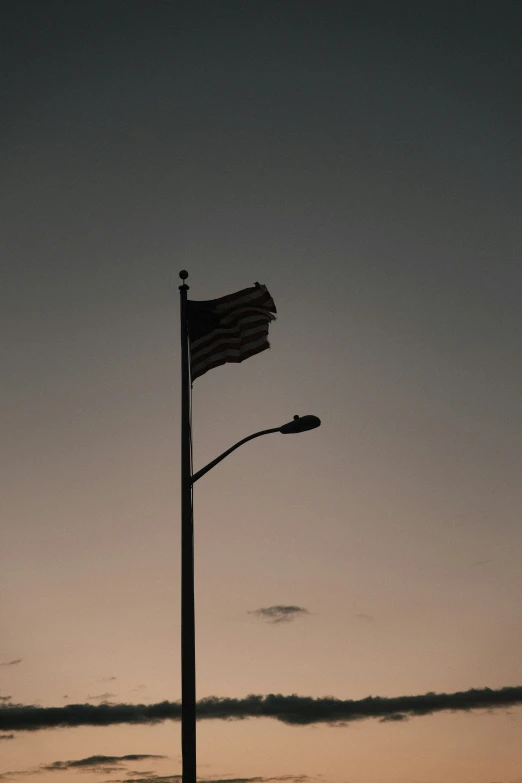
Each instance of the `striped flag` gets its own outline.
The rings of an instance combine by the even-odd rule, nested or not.
[[[253,286],[215,300],[187,302],[188,332],[189,332],[191,377],[194,380],[213,368],[229,362],[240,362],[268,348],[268,330],[270,322],[275,319],[276,306],[266,287],[257,283]]]

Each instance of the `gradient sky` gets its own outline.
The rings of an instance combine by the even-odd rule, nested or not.
[[[3,1],[1,31],[1,380],[2,448],[0,695],[4,703],[47,706],[108,702],[152,704],[180,699],[179,269],[188,269],[191,299],[217,298],[258,282],[266,284],[279,310],[270,330],[271,349],[243,363],[216,368],[193,384],[194,458],[197,469],[243,436],[308,413],[322,417],[322,428],[296,437],[269,436],[247,445],[198,482],[195,493],[198,697],[278,693],[357,700],[522,685],[521,381],[522,9],[520,2],[410,2],[110,0]],[[328,783],[513,783],[522,781],[521,706],[508,709],[444,712],[401,720],[291,726],[271,718],[198,723],[201,779],[306,777]],[[169,720],[155,725],[68,728],[0,734],[0,774],[52,783],[155,779],[180,773],[180,725]],[[284,623],[258,611],[275,606],[299,607]]]

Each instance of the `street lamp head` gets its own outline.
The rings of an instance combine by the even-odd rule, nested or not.
[[[313,429],[320,426],[321,422],[319,418],[313,415],[308,415],[301,417],[296,415],[292,421],[285,424],[278,429],[282,434],[298,433]]]

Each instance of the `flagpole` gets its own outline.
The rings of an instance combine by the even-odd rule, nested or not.
[[[196,783],[196,678],[195,653],[194,574],[192,487],[190,393],[191,385],[189,355],[189,342],[187,312],[187,294],[189,287],[185,282],[188,276],[187,272],[183,270],[178,274],[184,283],[180,287],[181,347],[181,534],[181,659],[182,681],[182,783]]]

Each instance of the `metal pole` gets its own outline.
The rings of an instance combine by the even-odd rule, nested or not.
[[[181,342],[181,383],[182,387],[181,404],[181,656],[182,680],[182,783],[196,783],[196,681],[195,658],[194,568],[193,525],[191,468],[190,386],[189,343],[187,316],[187,293],[189,286],[184,282],[180,286]],[[188,272],[182,271],[180,277],[185,282]]]

